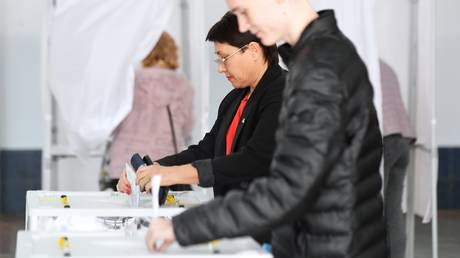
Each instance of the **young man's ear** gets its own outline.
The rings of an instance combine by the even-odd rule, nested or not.
[[[248,51],[249,49],[253,58],[257,58],[257,57],[261,50],[262,50],[260,45],[259,44],[255,42],[250,42],[248,46]]]

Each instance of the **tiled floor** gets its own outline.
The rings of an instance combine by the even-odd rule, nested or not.
[[[460,257],[460,211],[443,211],[439,213],[439,219],[438,223],[439,229],[439,258],[456,258]],[[16,216],[6,216],[0,215],[0,258],[13,258],[15,253],[16,239],[16,231],[24,228],[24,217]],[[427,258],[432,257],[431,244],[431,224],[422,224],[418,218],[416,223],[415,250],[415,258]]]

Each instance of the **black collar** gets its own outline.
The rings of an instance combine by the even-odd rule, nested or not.
[[[313,39],[319,36],[338,31],[337,22],[335,18],[334,10],[324,10],[319,12],[318,11],[319,17],[313,21],[305,28],[300,37],[298,41],[294,46],[292,50],[294,51],[294,57],[301,47],[306,44]]]

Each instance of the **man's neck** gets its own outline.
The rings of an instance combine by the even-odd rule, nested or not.
[[[286,41],[292,46],[296,45],[306,27],[316,19],[319,17],[318,13],[313,9],[307,1],[301,1],[295,3],[291,8],[292,13],[290,17],[294,17],[289,21],[289,28],[286,35]]]

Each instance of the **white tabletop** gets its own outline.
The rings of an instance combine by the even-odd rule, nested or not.
[[[42,222],[49,223],[55,221],[59,222],[64,220],[69,221],[68,217],[72,217],[71,221],[86,220],[93,220],[97,217],[147,217],[152,216],[152,196],[144,193],[140,196],[139,207],[135,208],[130,207],[128,195],[116,192],[77,192],[55,191],[28,191],[26,199],[26,229],[32,230],[37,229],[43,230],[47,228],[37,225]],[[178,204],[171,206],[162,206],[159,210],[158,216],[171,217],[180,213],[186,209],[178,206],[190,207],[199,204],[202,200],[198,192],[172,192]],[[61,196],[63,195],[67,196],[67,204],[71,207],[65,208]]]
[[[209,257],[229,257],[258,258],[272,258],[271,254],[264,252],[258,244],[250,238],[225,239],[217,241],[214,251],[210,248],[210,244],[204,244],[187,247],[182,247],[175,243],[164,253],[149,253],[145,245],[145,230],[135,231],[128,236],[122,231],[98,233],[68,232],[64,234],[54,233],[44,233],[25,231],[19,231],[17,237],[16,258],[28,258],[63,257],[65,251],[60,248],[58,244],[59,238],[64,236],[68,238],[68,248],[66,251],[70,252],[71,257],[92,257],[96,258],[101,257],[160,257],[164,258],[169,257],[184,257],[188,258]]]

